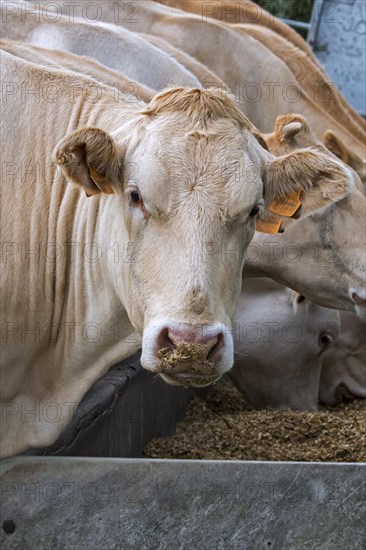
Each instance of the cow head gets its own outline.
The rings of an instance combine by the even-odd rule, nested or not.
[[[301,189],[307,194],[317,180],[317,171],[325,169],[330,180],[332,166],[323,167],[321,156],[311,151],[293,152],[277,159],[261,147],[253,135],[251,124],[237,108],[229,96],[221,91],[174,88],[158,94],[144,110],[134,113],[112,135],[95,128],[81,129],[66,137],[56,148],[55,158],[68,178],[85,190],[88,195],[115,194],[100,201],[100,223],[104,221],[108,239],[132,245],[129,260],[122,265],[110,261],[107,271],[111,282],[127,311],[131,321],[143,336],[141,362],[146,369],[161,374],[168,383],[186,385],[206,385],[216,380],[233,365],[233,349],[231,323],[241,285],[241,276],[245,252],[255,232],[256,217],[262,204]],[[304,181],[297,176],[311,170],[311,176]],[[344,193],[348,182],[344,177],[339,186]]]
[[[365,329],[366,329],[365,322],[357,318],[353,313],[347,312],[341,312],[341,332],[339,338],[334,345],[329,348],[324,355],[321,372],[319,391],[319,401],[329,406],[334,406],[349,399],[366,399],[366,367],[365,360],[366,352]]]
[[[246,280],[246,286],[242,291],[234,318],[235,349],[234,366],[230,373],[231,378],[247,401],[258,409],[267,408],[282,409],[317,410],[319,381],[324,353],[328,350],[336,339],[340,328],[339,311],[327,309],[310,302],[302,296],[280,285],[271,279],[262,278]]]
[[[309,299],[323,306],[353,311],[360,317],[366,317],[366,297],[365,234],[366,200],[362,192],[362,184],[357,174],[327,150],[324,145],[315,139],[305,118],[298,114],[277,117],[274,133],[262,135],[270,152],[280,157],[285,153],[299,153],[301,158],[304,145],[322,158],[318,165],[318,177],[307,194],[302,194],[301,198],[302,206],[299,212],[301,219],[297,221],[293,220],[283,223],[286,228],[284,234],[271,236],[256,234],[256,243],[276,246],[276,252],[283,257],[277,264],[279,271],[275,274],[275,263],[273,260],[271,276],[275,276],[276,280],[299,291]],[[297,261],[285,261],[284,249],[294,244],[299,247]],[[296,176],[300,181],[307,178],[312,172],[305,168],[303,172],[299,170]]]

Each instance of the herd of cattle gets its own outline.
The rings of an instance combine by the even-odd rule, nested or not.
[[[217,381],[227,370],[246,399],[256,407],[316,409],[318,402],[334,405],[345,398],[366,397],[363,330],[366,314],[365,235],[366,124],[333,86],[302,37],[250,1],[209,3],[195,0],[72,2],[33,2],[2,0],[1,72],[2,76],[2,367],[2,457],[22,452],[31,446],[47,446],[55,440],[90,386],[114,364],[142,348],[142,367],[161,376],[170,384],[203,386]]]

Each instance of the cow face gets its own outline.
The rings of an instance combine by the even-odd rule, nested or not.
[[[340,335],[335,344],[328,349],[324,355],[321,372],[319,388],[319,401],[329,406],[333,406],[349,399],[357,398],[362,399],[366,399],[366,366],[365,362],[366,352],[365,330],[366,326],[364,322],[357,318],[353,313],[347,312],[341,312],[341,330]]]
[[[318,181],[307,195],[302,198],[301,219],[297,221],[292,220],[286,223],[284,234],[271,236],[256,234],[256,245],[264,244],[275,247],[279,263],[272,261],[272,267],[278,266],[278,277],[272,269],[271,274],[281,283],[297,290],[313,301],[323,306],[352,311],[362,318],[366,318],[366,295],[365,234],[366,200],[362,192],[362,185],[358,176],[353,170],[337,159],[318,141],[314,138],[305,118],[297,114],[278,117],[274,133],[263,136],[270,152],[281,157],[284,153],[299,152],[304,146],[319,153],[324,160],[324,170],[320,170]],[[298,247],[298,260],[293,262],[286,261],[284,250],[295,243]],[[327,174],[326,165],[330,167],[338,162],[337,172],[332,169],[331,180]],[[315,204],[323,204],[323,208],[314,208]],[[345,176],[350,184],[344,186]],[[299,171],[298,179],[305,177]]]
[[[234,366],[229,375],[247,401],[258,409],[268,408],[279,409],[316,410],[318,401],[319,380],[324,352],[332,347],[340,328],[338,311],[327,309],[310,302],[305,298],[269,279],[261,278],[248,280],[246,286],[242,291],[234,319],[234,336],[235,349]]]
[[[101,130],[92,128],[80,130],[63,140],[56,150],[55,157],[68,177],[86,190],[87,194],[116,193],[116,197],[108,199],[109,216],[113,216],[110,238],[131,245],[130,259],[122,267],[111,262],[108,268],[110,278],[127,310],[131,321],[143,336],[141,364],[147,369],[161,374],[168,383],[188,385],[206,385],[216,380],[232,366],[233,352],[231,322],[241,285],[241,276],[245,251],[254,234],[256,216],[264,198],[271,201],[297,189],[299,183],[293,176],[297,163],[315,171],[319,160],[314,152],[301,158],[295,152],[280,159],[275,158],[262,148],[252,134],[250,124],[227,95],[220,92],[176,88],[163,92],[154,98],[147,109],[122,126],[111,136]]]

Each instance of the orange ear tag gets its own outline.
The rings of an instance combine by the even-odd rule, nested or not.
[[[286,217],[292,217],[297,211],[301,205],[300,195],[300,191],[291,194],[285,197],[282,202],[276,201],[273,202],[268,209],[271,212],[278,215]],[[275,234],[279,232],[281,227],[282,222],[280,217],[273,215],[275,216],[270,216],[265,220],[259,219],[256,225],[256,231],[260,232],[265,233]]]
[[[261,233],[277,234],[279,231],[282,223],[281,219],[276,216],[270,216],[265,220],[259,219],[256,224],[256,231],[263,232]]]
[[[293,216],[298,209],[301,205],[300,196],[300,191],[291,194],[287,196],[280,202],[276,200],[270,205],[269,210],[274,213],[282,216],[289,217]]]

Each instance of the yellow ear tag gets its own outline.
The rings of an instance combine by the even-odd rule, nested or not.
[[[287,196],[280,202],[276,200],[270,205],[269,210],[274,213],[282,216],[289,217],[293,216],[298,209],[301,205],[300,196],[300,191],[291,194]]]
[[[270,216],[265,220],[259,219],[256,224],[256,231],[263,232],[261,233],[277,234],[279,231],[282,223],[281,219],[276,216]]]
[[[270,212],[286,217],[292,217],[301,206],[300,195],[300,190],[299,192],[293,193],[287,196],[282,202],[276,201],[273,202],[268,209]],[[276,234],[281,230],[282,219],[275,215],[273,216],[269,216],[266,220],[258,219],[255,230],[263,233]]]

